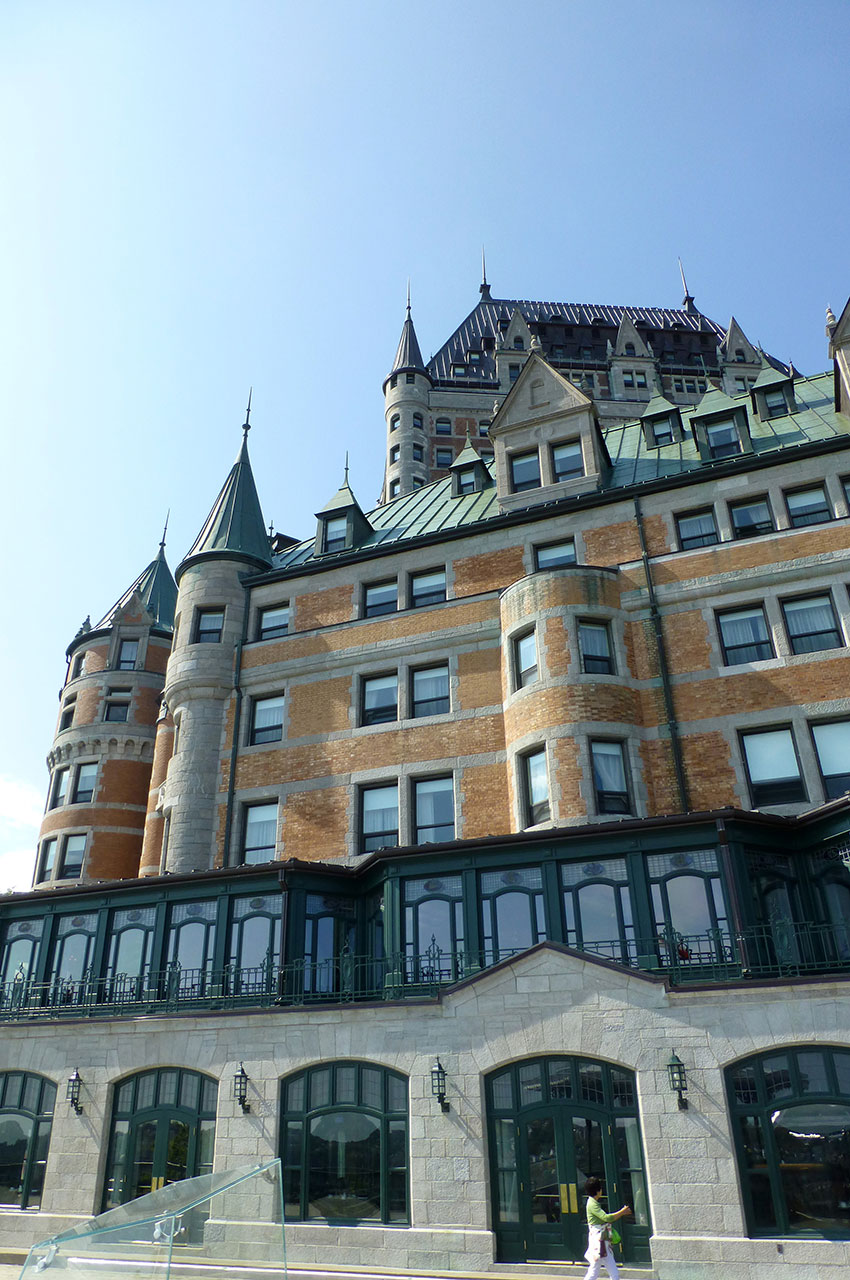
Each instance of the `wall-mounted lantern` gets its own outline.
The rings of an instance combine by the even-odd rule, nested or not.
[[[66,1099],[77,1115],[82,1114],[83,1108],[79,1101],[82,1081],[78,1069],[75,1068],[67,1082]]]
[[[450,1109],[450,1105],[446,1098],[446,1072],[438,1058],[431,1070],[431,1086],[432,1094],[440,1104],[442,1111],[447,1113]]]
[[[241,1107],[243,1113],[248,1113],[251,1109],[247,1099],[248,1086],[249,1078],[245,1070],[242,1061],[238,1071],[234,1074],[233,1083],[233,1098]]]
[[[678,1094],[678,1110],[688,1110],[688,1102],[684,1095],[688,1090],[686,1069],[683,1063],[674,1050],[671,1055],[667,1068],[671,1089]]]

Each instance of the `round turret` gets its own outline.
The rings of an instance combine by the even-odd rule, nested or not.
[[[428,477],[427,447],[432,380],[424,365],[410,312],[410,304],[408,299],[407,313],[392,370],[383,385],[387,428],[387,457],[382,498],[387,501],[410,491],[425,483]]]

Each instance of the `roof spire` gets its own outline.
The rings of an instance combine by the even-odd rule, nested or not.
[[[407,294],[406,309],[407,317],[410,318],[411,308],[411,292],[410,277],[408,277],[407,284]]]
[[[349,453],[347,449],[345,455],[344,478],[344,482],[347,486],[349,482]]]
[[[243,439],[247,442],[247,436],[250,429],[250,418],[252,395],[252,386],[249,390],[249,394],[246,412],[246,419],[243,425]]]
[[[164,550],[166,542],[166,536],[170,515],[170,509],[169,507],[166,517],[161,540],[159,545],[161,550]]]
[[[682,304],[685,311],[691,314],[695,312],[694,299],[689,293],[686,282],[684,270],[681,258],[679,256],[678,262],[682,283],[684,295]]]
[[[479,290],[482,300],[491,300],[490,288],[486,274],[486,262],[484,245],[482,243],[482,281]]]

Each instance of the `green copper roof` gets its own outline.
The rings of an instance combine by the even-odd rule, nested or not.
[[[157,556],[143,571],[97,625],[96,629],[112,626],[120,613],[129,603],[134,593],[138,593],[146,609],[153,617],[158,626],[168,629],[173,629],[177,590],[177,586],[165,559],[164,545],[161,544]]]
[[[789,375],[785,372],[774,368],[770,366],[766,366],[759,374],[754,383],[754,389],[762,389],[765,387],[789,382]]]
[[[269,541],[248,455],[246,438],[244,438],[239,455],[224,484],[195,542],[178,568],[178,577],[183,564],[200,555],[230,554],[244,556],[266,566],[271,564]]]
[[[667,414],[678,409],[675,404],[659,393],[655,393],[648,402],[641,416],[641,420]]]
[[[469,430],[467,432],[466,443],[460,454],[457,456],[452,465],[452,470],[469,466],[475,463],[481,463],[483,460],[480,453],[472,442]]]
[[[700,400],[693,412],[692,416],[700,417],[735,409],[740,403],[718,388],[710,387]]]
[[[361,511],[358,501],[346,480],[337,492],[316,515],[325,515],[338,511],[342,512],[355,508]]]

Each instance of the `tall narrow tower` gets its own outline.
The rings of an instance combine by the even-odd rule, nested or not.
[[[386,502],[423,484],[429,475],[426,455],[428,435],[428,420],[432,380],[424,365],[411,314],[410,299],[408,290],[407,312],[392,369],[383,384],[387,430],[387,453],[382,500]]]

